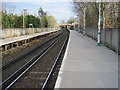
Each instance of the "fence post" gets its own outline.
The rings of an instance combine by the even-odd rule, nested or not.
[[[104,27],[104,46],[106,46],[106,29]]]
[[[110,49],[112,49],[112,31],[113,29],[111,27],[110,32],[111,30],[111,34],[110,37],[111,35],[110,40]]]
[[[120,28],[118,28],[118,50],[117,51],[119,55],[120,53]]]

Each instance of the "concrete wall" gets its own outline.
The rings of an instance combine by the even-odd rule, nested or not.
[[[4,29],[0,30],[0,39],[8,38],[22,36],[22,35],[26,35],[30,34],[43,32],[51,30],[51,28],[26,28],[24,29],[20,28],[16,28],[10,29],[12,28],[6,28],[8,29]]]
[[[111,49],[112,50],[113,50],[119,54],[120,54],[119,45],[118,46],[119,36],[119,30],[115,28],[109,29],[111,28],[107,29],[102,29],[101,32],[101,44],[102,44]],[[85,31],[86,31],[86,35],[97,41],[97,28],[86,28]],[[82,28],[78,30],[80,31],[79,32],[83,33],[83,28]]]

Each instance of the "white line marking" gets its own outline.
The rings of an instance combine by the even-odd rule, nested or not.
[[[62,63],[62,65],[61,65],[59,73],[57,78],[56,83],[54,88],[60,88],[61,81],[64,68],[66,59],[67,57],[68,50],[70,42],[71,36],[71,32],[69,38],[68,42],[65,53]]]

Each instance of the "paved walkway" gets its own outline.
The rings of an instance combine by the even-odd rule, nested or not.
[[[11,43],[18,41],[24,40],[27,39],[34,37],[35,37],[49,33],[57,31],[59,31],[55,29],[55,30],[48,31],[39,33],[35,33],[33,34],[27,35],[16,37],[3,39],[0,39],[0,46]]]
[[[82,34],[75,31],[70,31],[70,37],[65,55],[60,70],[55,87],[56,88],[118,88],[118,55],[114,52],[103,46],[98,47],[97,45],[96,47],[96,42],[90,38],[86,36],[84,37]]]

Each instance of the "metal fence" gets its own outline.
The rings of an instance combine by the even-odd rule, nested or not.
[[[101,29],[101,42],[100,40],[101,44],[102,44],[112,50],[118,53],[119,54],[120,54],[119,43],[119,39],[120,41],[119,37],[119,33],[120,31],[116,28],[109,28],[107,29]],[[97,41],[97,33],[98,29],[96,28],[86,28],[85,31],[87,36],[88,36]],[[82,28],[78,30],[79,32],[83,33],[83,29]]]

